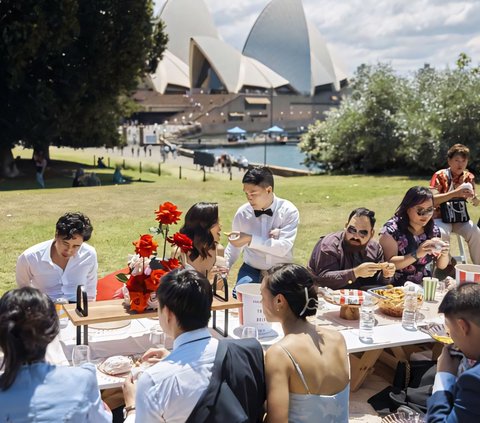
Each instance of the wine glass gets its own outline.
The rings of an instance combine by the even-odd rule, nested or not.
[[[165,334],[161,327],[159,325],[155,325],[150,329],[149,340],[151,344],[152,344],[157,348],[164,348],[165,346]]]
[[[241,338],[253,338],[257,339],[258,337],[258,331],[256,327],[250,326],[245,326],[242,331]]]
[[[72,356],[72,362],[73,366],[79,366],[85,363],[87,363],[91,362],[91,356],[90,347],[87,345],[76,345],[73,347]]]

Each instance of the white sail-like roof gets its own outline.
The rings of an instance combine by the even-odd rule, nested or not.
[[[165,23],[167,32],[169,39],[167,46],[168,50],[185,63],[189,63],[189,47],[190,39],[194,36],[206,36],[218,38],[219,36],[212,17],[206,5],[204,0],[168,0],[164,5],[160,13],[160,17]]]
[[[266,89],[271,88],[275,88],[289,84],[289,81],[267,67],[258,61],[252,58],[244,56],[238,51],[231,46],[216,38],[200,36],[192,37],[190,52],[190,79],[192,87],[196,87],[203,75],[205,77],[205,66],[210,67],[214,72],[223,85],[224,89],[231,93],[238,93],[244,86],[261,88]]]
[[[189,71],[188,65],[182,61],[168,50],[166,50],[163,55],[162,59],[159,63],[155,72],[155,73],[149,75],[150,82],[155,91],[164,94],[170,84],[177,87],[184,87],[186,91],[190,88]]]
[[[326,44],[319,32],[312,24],[307,21],[301,0],[272,0],[264,9],[253,26],[244,46],[243,54],[261,61],[265,65],[290,81],[291,86],[300,93],[311,95],[315,94],[315,87],[332,83],[339,90],[339,81],[344,79],[344,74],[334,62]]]

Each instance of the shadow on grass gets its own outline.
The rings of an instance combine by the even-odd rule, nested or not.
[[[114,168],[109,168],[99,169],[93,166],[75,162],[56,160],[50,160],[44,175],[46,189],[55,188],[67,188],[72,187],[75,171],[80,168],[84,169],[85,173],[94,173],[100,181],[102,186],[108,186],[115,185],[113,182],[113,176]],[[10,179],[0,179],[0,191],[25,190],[38,189],[39,187],[36,181],[35,168],[31,160],[27,159],[17,160],[17,166],[20,172],[18,177]],[[155,181],[146,179],[144,175],[141,179],[134,179],[124,176],[127,180],[126,184],[137,183],[152,183]]]

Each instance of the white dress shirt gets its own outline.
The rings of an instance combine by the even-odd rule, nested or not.
[[[261,270],[266,270],[277,264],[288,263],[293,262],[293,247],[297,232],[297,228],[299,223],[299,213],[296,207],[289,201],[274,196],[273,202],[269,208],[273,211],[272,217],[264,214],[258,217],[255,216],[253,207],[248,203],[241,206],[238,210],[234,218],[232,225],[232,230],[241,232],[252,235],[252,239],[250,245],[240,248],[234,247],[230,242],[227,246],[224,254],[227,261],[227,265],[230,269],[238,258],[242,250],[244,262],[254,268]],[[278,238],[270,238],[269,232],[273,229],[279,229]]]
[[[193,410],[202,395],[207,389],[211,379],[214,361],[218,345],[218,340],[212,337],[207,327],[197,330],[186,332],[177,337],[174,341],[172,352],[165,359],[146,370],[140,377],[137,383],[136,398],[136,412],[129,415],[124,423],[131,423],[135,421],[141,423],[156,423],[160,422],[177,423],[185,422]]]
[[[94,300],[96,296],[97,278],[97,273],[98,267],[96,250],[91,246],[83,242],[78,251],[71,257],[70,257],[64,270],[52,261],[51,254],[51,249],[54,239],[52,239],[35,245],[24,251],[18,258],[16,268],[16,279],[18,287],[29,286],[34,287],[45,293],[54,300],[58,298],[66,298],[71,301],[75,301],[77,286],[81,284],[85,286],[89,300]]]

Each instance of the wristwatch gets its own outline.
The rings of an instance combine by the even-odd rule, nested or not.
[[[414,251],[410,253],[411,255],[415,260],[416,261],[418,260],[417,251],[418,250],[414,250]]]
[[[123,415],[124,421],[127,417],[129,412],[135,410],[135,405],[132,405],[124,407],[123,411]]]

